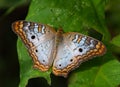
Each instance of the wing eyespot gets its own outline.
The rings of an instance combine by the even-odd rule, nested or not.
[[[80,51],[78,52],[83,52],[83,49],[81,48],[77,49]]]
[[[45,60],[42,61],[45,62]]]
[[[70,59],[70,62],[74,61],[72,60],[74,59]]]
[[[35,51],[38,52],[37,48]]]
[[[32,34],[31,39],[35,39],[35,35],[33,35]]]
[[[61,64],[59,64],[59,67],[61,67]]]

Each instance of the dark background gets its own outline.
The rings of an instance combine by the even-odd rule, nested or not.
[[[10,12],[8,14],[7,12],[9,8],[9,6],[0,6],[0,87],[18,87],[20,79],[19,74],[19,63],[17,53],[16,43],[17,41],[17,35],[14,34],[11,28],[12,21],[13,22],[17,20],[24,20],[28,12],[29,7],[30,3],[30,1],[26,3],[20,5]],[[113,37],[119,34],[120,34],[120,4],[120,0],[110,0],[106,6],[105,11],[106,20],[106,24],[108,28],[111,33],[111,37]],[[44,78],[37,78],[35,79],[31,79],[28,84],[27,87],[36,87],[49,86]],[[118,50],[119,48],[115,48],[114,55],[119,57],[120,59],[120,50]],[[58,77],[60,81],[66,82],[65,81],[65,79],[61,78]],[[64,84],[64,87],[68,85]],[[51,76],[54,78],[54,77],[52,74]],[[55,85],[54,82],[53,85]],[[56,87],[58,87],[57,85]]]
[[[25,4],[15,8],[13,11],[6,15],[6,11],[10,8],[3,7],[5,8],[0,8],[0,87],[18,87],[19,81],[20,80],[19,75],[19,63],[17,54],[17,50],[16,45],[17,37],[13,32],[11,28],[12,21],[13,22],[17,20],[22,20],[22,19],[24,20],[27,14],[29,6],[29,3],[27,3]]]

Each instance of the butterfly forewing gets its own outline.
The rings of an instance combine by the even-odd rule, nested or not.
[[[91,37],[83,35],[78,33],[71,32],[69,33],[63,34],[63,40],[60,44],[59,42],[58,50],[59,49],[57,52],[56,57],[54,61],[53,68],[53,72],[55,75],[67,77],[68,73],[72,70],[76,68],[83,62],[92,58],[96,56],[103,55],[105,53],[106,49],[104,45],[102,44],[103,43]]]
[[[55,35],[56,31],[52,28],[50,26],[38,23],[33,22],[21,21],[17,21],[13,23],[12,26],[14,32],[21,38],[28,50],[30,55],[32,56],[34,63],[34,67],[35,67],[41,70],[42,71],[47,71],[51,65],[53,61],[53,56],[52,54],[54,50],[53,51],[55,44]]]

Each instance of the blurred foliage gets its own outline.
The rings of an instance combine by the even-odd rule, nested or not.
[[[8,8],[16,5],[17,6],[19,5],[17,4],[23,3],[26,1],[24,0],[0,0],[0,8]]]
[[[111,43],[115,45],[111,47],[113,48],[110,49],[112,49],[114,54],[118,57],[119,57],[118,59],[120,60],[120,50],[119,44],[120,38],[119,39],[120,33],[120,23],[119,25],[120,21],[120,0],[116,0],[112,1],[114,0],[109,0],[108,4],[106,6],[106,20],[107,26],[111,35],[111,39],[114,39],[110,41],[112,42]],[[115,42],[117,43],[114,43]]]
[[[21,5],[25,5],[31,1],[29,0],[0,0],[0,9],[5,9],[7,11],[3,13],[5,14],[0,14],[1,15],[3,15],[1,17],[2,19],[6,16],[10,14],[15,8],[21,6]]]
[[[29,3],[30,2],[25,0],[19,1],[21,0],[16,0],[16,2],[15,2],[12,0],[0,0],[0,87],[18,87],[19,81],[20,80],[19,73],[19,67],[18,56],[16,50],[16,44],[17,36],[13,33],[11,29],[11,25],[13,21],[21,19],[25,19],[28,9]]]
[[[113,42],[111,43],[117,46],[120,47],[120,33],[119,35],[114,37],[111,42]]]

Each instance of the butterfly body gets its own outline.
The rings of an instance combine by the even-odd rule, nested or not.
[[[34,63],[34,67],[39,69],[42,71],[46,71],[52,66],[53,73],[58,76],[62,76],[67,77],[68,73],[79,66],[81,63],[94,57],[102,55],[105,53],[106,49],[102,42],[99,41],[91,37],[83,35],[79,33],[73,32],[69,32],[64,34],[62,30],[60,28],[57,32],[51,27],[50,26],[38,23],[23,21],[16,21],[18,22],[14,22],[12,26],[14,32],[20,36],[20,37],[25,44],[31,57],[32,57]],[[52,65],[53,63],[53,67]]]

